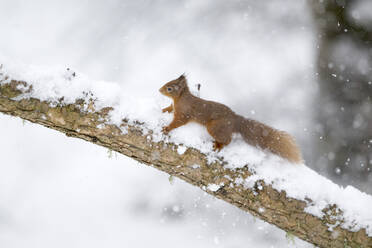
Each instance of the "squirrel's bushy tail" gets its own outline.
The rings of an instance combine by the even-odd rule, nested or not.
[[[262,149],[267,149],[273,153],[282,157],[293,163],[299,163],[303,162],[302,158],[301,153],[295,141],[292,136],[285,132],[274,129],[262,123],[249,119],[239,116],[237,120],[236,127],[236,131],[240,132],[246,142],[254,146],[258,146]]]

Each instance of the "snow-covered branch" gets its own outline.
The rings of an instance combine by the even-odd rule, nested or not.
[[[170,121],[171,115],[161,113],[161,108],[166,106],[154,87],[154,97],[147,98],[139,96],[133,97],[117,84],[105,82],[96,82],[66,68],[26,67],[17,65],[0,68],[0,112],[18,117],[63,132],[68,136],[80,138],[116,151],[181,179],[270,223],[274,224],[288,233],[321,247],[372,247],[372,218],[370,212],[372,205],[372,197],[350,186],[343,188],[322,177],[304,165],[294,165],[266,152],[247,145],[237,135],[230,145],[218,153],[212,151],[212,141],[203,128],[193,123],[173,131],[168,137],[161,133],[161,127]]]

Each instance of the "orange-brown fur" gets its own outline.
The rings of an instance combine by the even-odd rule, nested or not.
[[[214,144],[214,150],[220,150],[231,142],[233,132],[240,133],[246,142],[254,146],[257,146],[263,149],[267,149],[273,153],[278,155],[294,163],[302,163],[301,153],[294,140],[288,133],[274,129],[264,124],[254,120],[248,119],[234,113],[231,109],[224,105],[219,103],[202,99],[191,94],[187,85],[186,76],[182,75],[180,77],[165,84],[159,91],[163,94],[173,99],[173,105],[163,109],[163,112],[170,112],[174,111],[174,117],[172,122],[167,126],[163,128],[163,132],[167,133],[176,128],[186,124],[190,121],[194,121],[206,126],[207,130],[211,136],[215,139]]]

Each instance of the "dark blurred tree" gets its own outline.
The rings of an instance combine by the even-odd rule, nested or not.
[[[339,183],[351,183],[365,191],[372,192],[372,188],[368,186],[368,179],[372,179],[372,105],[371,101],[372,93],[372,14],[372,5],[370,0],[310,0],[317,29],[317,72],[319,87],[319,98],[315,105],[314,111],[316,112],[318,124],[315,129],[319,135],[319,154],[318,167],[322,166],[337,178]]]

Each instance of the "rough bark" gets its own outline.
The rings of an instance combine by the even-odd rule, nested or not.
[[[182,155],[177,153],[176,145],[169,143],[151,141],[151,134],[143,134],[141,130],[141,124],[129,125],[127,121],[123,120],[122,126],[127,127],[129,133],[123,134],[117,126],[109,124],[105,121],[111,108],[105,108],[98,111],[82,111],[84,101],[80,100],[68,105],[52,106],[47,102],[32,98],[26,99],[14,98],[24,93],[17,89],[18,85],[28,86],[26,82],[12,81],[8,79],[9,83],[0,85],[0,112],[14,116],[63,132],[68,136],[82,139],[108,148],[172,175],[198,187],[212,195],[242,209],[261,219],[277,226],[290,234],[321,247],[372,247],[372,238],[367,235],[364,228],[357,232],[352,232],[339,227],[334,228],[333,232],[329,232],[327,224],[335,224],[329,214],[333,208],[321,219],[305,212],[306,202],[286,197],[286,191],[279,192],[263,182],[257,182],[257,186],[252,189],[248,189],[241,185],[234,183],[234,179],[238,177],[246,178],[252,175],[247,168],[233,170],[225,168],[222,163],[216,162],[212,164],[208,164],[206,156],[195,149],[189,149]],[[210,184],[221,184],[226,185],[215,191],[211,191],[206,187]],[[193,165],[199,165],[198,169]]]

